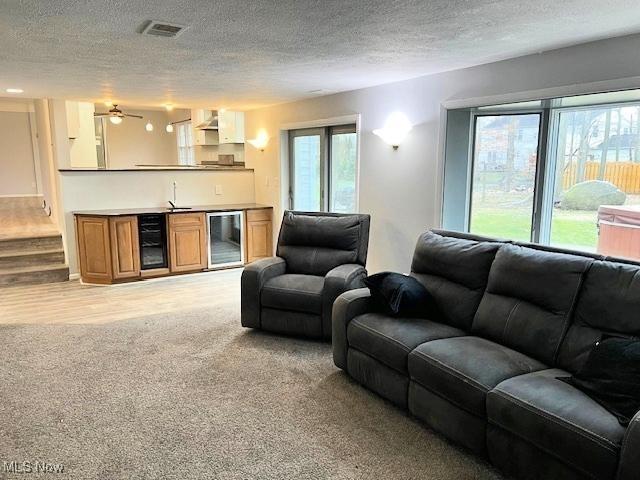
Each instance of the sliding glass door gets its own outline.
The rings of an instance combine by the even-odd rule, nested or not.
[[[469,232],[494,237],[530,241],[533,235],[533,225],[541,118],[541,113],[478,115],[475,119],[469,224]]]
[[[323,166],[324,140],[324,133],[322,129],[304,129],[290,132],[290,156],[291,194],[293,202],[292,208],[296,210],[309,211],[320,211],[324,209],[323,194],[324,177],[325,173]]]
[[[327,211],[345,213],[357,211],[357,139],[355,125],[344,125],[319,128],[293,130],[289,131],[290,181],[290,207],[296,210],[309,211]]]

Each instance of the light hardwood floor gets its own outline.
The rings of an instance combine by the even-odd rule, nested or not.
[[[187,305],[190,309],[213,307],[220,304],[239,306],[241,269],[231,269],[219,271],[177,276],[109,286],[98,286],[84,285],[76,281],[42,285],[9,287],[0,290],[0,324],[98,324],[124,320],[156,313],[182,312]]]

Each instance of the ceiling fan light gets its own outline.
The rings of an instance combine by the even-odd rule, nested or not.
[[[149,121],[148,121],[145,126],[145,130],[148,132],[152,132],[154,127],[153,128],[153,124]]]
[[[109,120],[112,124],[117,125],[121,124],[123,119],[121,117],[117,116],[111,116],[110,115]]]

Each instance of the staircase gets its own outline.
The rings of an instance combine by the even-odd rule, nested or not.
[[[61,234],[42,209],[40,197],[11,197],[9,198],[0,198],[0,287],[49,283],[67,281],[69,277],[69,270],[66,264]]]

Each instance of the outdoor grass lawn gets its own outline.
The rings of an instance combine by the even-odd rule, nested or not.
[[[472,214],[471,231],[478,234],[494,237],[526,241],[530,241],[531,213],[530,209],[514,208],[507,210],[500,208],[485,208],[480,207],[475,209]],[[563,210],[556,208],[553,213],[551,240],[551,245],[594,251],[597,244],[597,212],[589,211],[575,211]]]

